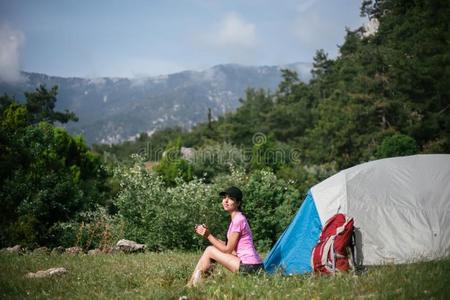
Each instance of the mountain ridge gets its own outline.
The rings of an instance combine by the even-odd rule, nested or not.
[[[310,79],[309,72],[312,66],[310,63],[295,63],[281,66],[247,66],[235,64],[227,64],[217,65],[202,71],[187,70],[170,74],[135,78],[117,77],[102,77],[90,78],[53,76],[41,73],[22,72],[25,82],[17,84],[7,84],[0,81],[0,92],[15,96],[18,101],[24,101],[23,92],[32,91],[41,84],[51,87],[57,85],[59,89],[56,110],[70,110],[77,114],[79,121],[63,125],[72,134],[83,134],[88,144],[97,143],[115,144],[132,139],[142,132],[151,133],[160,128],[178,126],[188,129],[199,122],[206,121],[209,107],[214,118],[234,110],[239,106],[239,99],[244,97],[246,88],[275,90],[281,80],[281,70],[286,68],[296,71],[304,82]]]

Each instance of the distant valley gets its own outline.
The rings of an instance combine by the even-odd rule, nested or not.
[[[0,93],[14,96],[20,101],[24,100],[24,92],[33,90],[41,84],[45,85],[49,88],[55,85],[59,87],[57,110],[67,109],[76,113],[79,118],[79,122],[72,122],[66,125],[69,132],[83,135],[89,144],[98,143],[114,144],[135,138],[139,134],[143,132],[151,133],[160,128],[178,126],[188,129],[197,123],[206,121],[209,107],[214,118],[227,112],[235,110],[239,105],[239,98],[243,98],[248,87],[275,90],[281,80],[281,69],[288,68],[297,71],[301,80],[308,81],[310,76],[311,63],[296,63],[285,66],[245,66],[232,64],[218,65],[203,71],[186,71],[174,74],[132,79],[124,78],[97,78],[93,79],[56,77],[43,74],[23,72],[24,82],[17,84],[8,84],[0,82]]]

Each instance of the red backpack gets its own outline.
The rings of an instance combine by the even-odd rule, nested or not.
[[[341,213],[338,213],[329,219],[324,226],[317,245],[313,249],[311,259],[311,265],[314,272],[325,274],[334,274],[337,272],[349,271],[352,261],[349,257],[353,254],[349,252],[348,247],[352,246],[353,224],[353,219],[348,217]]]

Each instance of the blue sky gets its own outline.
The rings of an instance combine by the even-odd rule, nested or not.
[[[343,42],[346,26],[354,30],[366,21],[359,16],[360,0],[155,0],[72,0],[0,0],[0,80],[14,80],[20,70],[44,73],[59,76],[98,77],[102,76],[125,77],[151,76],[172,73],[188,69],[201,70],[221,63],[236,63],[248,65],[279,65],[297,62],[311,62],[316,50],[323,48],[334,58],[338,53],[337,45]]]

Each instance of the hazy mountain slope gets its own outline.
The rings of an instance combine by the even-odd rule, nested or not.
[[[25,80],[22,84],[10,85],[0,82],[0,92],[15,95],[16,99],[23,100],[23,92],[33,90],[42,83],[48,87],[59,85],[59,92],[57,106],[59,110],[67,109],[76,113],[80,120],[76,123],[68,123],[67,128],[70,132],[83,134],[89,143],[117,143],[132,138],[142,132],[151,132],[158,128],[177,125],[189,129],[193,124],[206,120],[209,107],[214,117],[235,109],[239,104],[238,99],[244,96],[245,90],[249,87],[275,90],[281,79],[281,69],[287,67],[297,70],[302,79],[308,80],[310,64],[299,63],[283,67],[275,66],[263,66],[219,65],[203,71],[188,71],[162,76],[135,79],[119,78],[98,78],[94,79],[72,78],[65,78],[33,73],[23,73]]]

